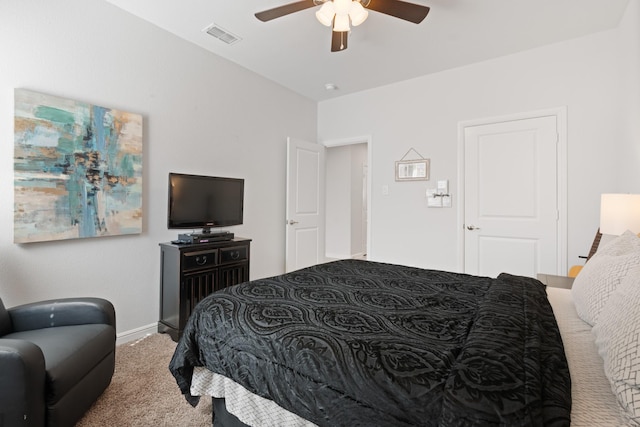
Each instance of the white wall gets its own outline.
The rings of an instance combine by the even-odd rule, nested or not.
[[[284,272],[284,204],[286,136],[315,140],[317,108],[315,103],[180,39],[101,0],[3,0],[0,4],[0,186],[0,296],[7,306],[43,299],[83,295],[107,297],[116,307],[119,334],[152,324],[158,320],[159,278],[159,243],[177,238],[178,230],[166,230],[167,174],[171,171],[245,178],[245,225],[229,229],[237,235],[252,238],[251,278],[257,278]],[[13,88],[24,88],[142,114],[144,122],[144,218],[142,235],[14,245],[13,237]]]
[[[350,186],[351,174],[351,149],[349,145],[327,148],[325,157],[326,171],[326,178],[325,191],[326,195],[325,206],[325,220],[326,224],[325,251],[327,258],[332,259],[349,258],[351,253],[350,243],[351,229],[351,190]]]
[[[619,192],[640,193],[640,53],[640,1],[630,1],[627,12],[620,26],[620,43],[622,55],[621,74],[620,80],[625,97],[621,106],[621,112],[624,116],[624,121],[622,125],[623,133],[623,139],[626,143],[623,147],[624,151],[620,159],[623,165],[620,169]]]
[[[638,73],[622,72],[629,63],[637,70],[640,52],[637,39],[639,24],[637,4],[628,11],[622,28],[581,38],[323,102],[319,103],[318,124],[320,141],[345,138],[365,134],[371,135],[372,198],[370,259],[448,270],[458,270],[458,220],[456,212],[458,180],[457,126],[460,121],[568,106],[568,265],[579,263],[578,256],[587,253],[598,225],[599,195],[604,192],[621,191],[639,191],[637,153],[640,134],[638,130]],[[411,146],[431,161],[431,182],[394,182],[393,165]],[[454,209],[427,209],[424,194],[427,186],[440,179],[449,179]],[[625,160],[624,155],[634,152],[635,160]],[[636,125],[633,129],[622,129],[629,121]],[[389,186],[389,195],[382,195],[382,186]],[[633,185],[625,182],[633,178]]]
[[[365,225],[363,219],[363,167],[367,162],[367,143],[358,143],[327,148],[325,157],[326,169],[325,201],[326,221],[326,228],[325,251],[328,259],[340,259],[363,255],[366,251],[364,229]]]
[[[363,187],[363,177],[364,167],[367,163],[367,144],[354,144],[349,146],[351,150],[351,184],[350,188],[351,192],[351,213],[350,254],[352,257],[357,256],[363,256],[366,252],[366,222],[363,215],[366,211],[364,210]]]

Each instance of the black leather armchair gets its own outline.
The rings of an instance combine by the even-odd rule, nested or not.
[[[75,298],[38,302],[6,309],[0,298],[0,426],[73,426],[109,385],[114,372],[116,332],[114,306],[107,300],[96,298]]]

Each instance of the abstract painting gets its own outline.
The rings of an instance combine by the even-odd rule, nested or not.
[[[126,112],[22,89],[15,89],[14,170],[14,243],[23,243],[132,234],[140,234],[142,229],[142,115]]]

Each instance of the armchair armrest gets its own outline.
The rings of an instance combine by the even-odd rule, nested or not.
[[[45,377],[45,363],[43,354],[40,348],[34,344],[26,341],[10,339],[0,339],[0,421],[3,421],[3,425],[44,425],[45,405],[44,399]]]
[[[13,307],[7,310],[11,318],[14,332],[18,332],[51,327],[87,324],[107,324],[115,327],[115,311],[113,306],[109,301],[99,298],[69,298],[31,303]]]

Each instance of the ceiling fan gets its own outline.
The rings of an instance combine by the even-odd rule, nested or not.
[[[356,26],[365,21],[368,15],[367,9],[372,10],[417,24],[421,22],[429,12],[429,7],[406,2],[399,0],[302,0],[260,12],[255,14],[256,18],[264,22],[313,7],[322,5],[320,9],[316,12],[316,16],[323,25],[332,26],[331,52],[341,51],[347,49],[347,40],[350,29],[349,24]]]

